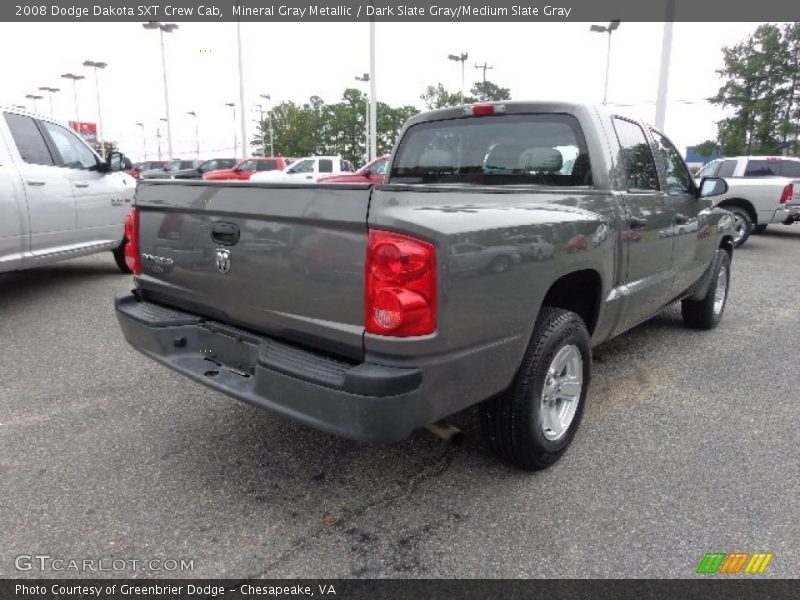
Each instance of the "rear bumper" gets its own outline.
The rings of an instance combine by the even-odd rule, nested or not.
[[[124,336],[133,347],[154,360],[216,390],[261,408],[267,409],[325,431],[357,440],[387,442],[405,439],[411,432],[437,420],[421,391],[423,377],[421,369],[392,367],[368,363],[348,362],[171,308],[140,300],[134,294],[126,293],[114,298],[117,317]]]

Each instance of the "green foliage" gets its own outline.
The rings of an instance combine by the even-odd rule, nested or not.
[[[340,155],[359,167],[366,163],[365,142],[365,127],[367,95],[355,88],[346,88],[338,103],[327,104],[318,96],[312,96],[307,103],[300,105],[290,101],[285,101],[277,105],[259,122],[256,133],[250,143],[254,155],[262,155],[269,150],[270,128],[269,114],[272,118],[273,151],[276,155],[298,157],[313,155]],[[377,152],[379,156],[390,153],[405,122],[420,111],[411,105],[394,107],[382,102],[377,102]],[[440,84],[427,87],[421,98],[430,110],[459,104],[459,94],[449,92]],[[510,100],[510,91],[488,81],[474,83],[470,95],[464,97],[464,103],[472,103],[484,96],[488,100]]]
[[[277,105],[272,111],[273,147],[275,155],[298,157],[312,155],[339,155],[359,166],[366,163],[366,134],[365,127],[367,95],[354,88],[348,88],[344,92],[340,101],[334,104],[327,104],[318,96],[311,97],[308,103],[301,106],[289,101]],[[377,106],[377,149],[379,155],[390,152],[404,122],[419,111],[411,106],[393,107],[378,101]],[[257,156],[263,154],[264,148],[269,148],[269,120],[266,114],[251,143]]]
[[[746,40],[731,47],[723,48],[724,66],[719,72],[725,82],[711,101],[728,109],[730,115],[718,123],[718,141],[725,155],[749,154],[773,154],[788,146],[797,153],[797,139],[800,129],[800,23],[790,23],[781,27],[774,24],[762,24]]]
[[[700,156],[705,157],[715,155],[720,148],[720,145],[716,142],[712,140],[707,140],[699,144],[695,145],[695,150]]]

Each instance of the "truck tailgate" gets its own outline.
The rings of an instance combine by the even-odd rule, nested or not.
[[[371,188],[361,184],[295,185],[219,182],[140,182],[137,192],[142,273],[136,284],[151,299],[250,330],[356,359],[363,359],[364,285],[364,264],[367,240],[366,220]]]

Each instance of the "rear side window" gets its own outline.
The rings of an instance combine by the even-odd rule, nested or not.
[[[256,171],[268,171],[277,170],[278,166],[277,161],[273,160],[260,160],[256,162]]]
[[[782,176],[796,178],[800,178],[800,161],[781,160],[780,172]]]
[[[716,174],[716,176],[721,177],[733,177],[737,164],[737,160],[728,160],[722,161],[721,165],[719,169]]]
[[[319,159],[319,172],[324,173],[329,173],[333,172],[333,161],[330,159]]]
[[[557,186],[591,185],[591,169],[585,140],[577,119],[571,115],[553,114],[531,114],[527,115],[499,115],[428,122],[412,126],[403,137],[390,173],[390,181],[405,183],[469,183],[483,185],[535,184]]]
[[[636,123],[620,118],[614,118],[613,122],[621,148],[622,160],[626,174],[627,190],[643,190],[652,191],[660,189],[656,166],[651,148],[641,127]]]
[[[26,163],[50,166],[54,166],[54,161],[42,135],[33,119],[29,117],[8,113],[4,113],[5,119],[21,157]]]
[[[771,160],[773,161],[761,160],[748,160],[744,176],[746,177],[775,176],[779,175],[779,161]]]

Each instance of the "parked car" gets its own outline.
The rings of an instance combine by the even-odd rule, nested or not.
[[[524,235],[514,239],[514,245],[519,252],[523,260],[542,260],[553,257],[554,251],[554,245],[548,241],[540,234],[533,235]]]
[[[455,276],[459,274],[487,272],[496,273],[503,273],[521,263],[521,256],[516,247],[509,245],[484,246],[479,244],[469,243],[457,243],[450,246],[448,264],[451,275]]]
[[[233,168],[237,161],[233,158],[218,158],[204,161],[195,167],[187,169],[183,169],[176,171],[172,174],[172,179],[201,179],[204,174],[216,170]]]
[[[356,187],[290,186],[266,183],[246,187],[218,182],[184,187],[172,181],[142,182],[137,192],[130,259],[136,290],[116,296],[116,311],[125,339],[148,357],[218,391],[333,433],[364,440],[395,441],[477,403],[485,441],[499,456],[524,469],[542,469],[554,463],[571,444],[584,410],[591,374],[591,349],[680,300],[687,325],[710,330],[721,322],[728,295],[734,231],[730,212],[713,207],[710,196],[726,192],[725,180],[707,178],[699,190],[675,146],[658,130],[600,107],[568,103],[505,102],[443,109],[414,116],[402,130],[385,185]],[[466,240],[480,248],[512,247],[520,232],[543,236],[562,249],[578,234],[590,241],[580,253],[557,252],[552,260],[530,262],[510,270],[483,269],[472,277],[452,277],[449,260]],[[286,242],[287,257],[280,258],[250,249],[249,243],[263,235]],[[707,236],[689,228],[664,240],[656,234],[668,225],[697,222]],[[169,236],[157,235],[165,221],[185,214],[185,228]],[[569,172],[563,171],[563,156],[576,157]],[[638,241],[623,241],[631,229],[642,233]],[[334,255],[325,256],[335,238]]]
[[[141,173],[145,171],[159,169],[165,167],[168,161],[147,161],[143,162],[134,163],[131,169],[126,170],[126,173],[130,175],[136,179],[140,178]]]
[[[390,157],[387,155],[375,159],[354,173],[349,173],[322,177],[317,181],[331,183],[380,183],[384,181],[385,176]]]
[[[162,167],[141,172],[139,179],[161,179],[170,178],[178,172],[182,171],[195,169],[199,166],[201,161],[195,160],[176,159],[169,162]]]
[[[695,176],[698,182],[705,176],[725,177],[729,188],[727,193],[716,200],[716,204],[728,210],[734,215],[736,234],[734,243],[737,248],[745,243],[750,235],[762,233],[771,224],[792,224],[800,220],[800,159],[791,157],[757,156],[741,156],[714,160],[703,167]]]
[[[285,157],[255,157],[242,160],[231,168],[210,171],[203,174],[203,179],[212,181],[225,180],[238,180],[245,181],[250,179],[252,175],[258,172],[265,172],[278,171],[284,169],[292,163],[292,159]]]
[[[104,162],[87,143],[70,128],[52,119],[12,108],[0,108],[2,115],[0,119],[0,272],[25,269],[79,256],[111,250],[120,269],[129,273],[124,259],[125,243],[122,226],[130,208],[137,182],[122,170],[126,159],[121,153],[110,153]]]
[[[355,170],[350,162],[338,156],[318,156],[316,157],[308,157],[299,159],[281,171],[273,171],[261,172],[253,176],[250,181],[262,181],[290,183],[315,183],[322,177],[329,175],[351,174]]]

